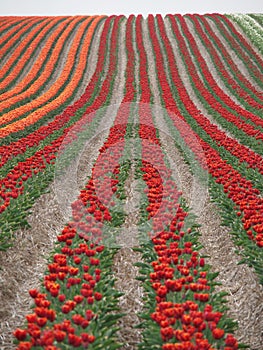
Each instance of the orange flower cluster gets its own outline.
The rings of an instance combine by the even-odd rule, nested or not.
[[[5,90],[12,81],[16,79],[22,74],[24,68],[32,56],[39,46],[47,32],[51,29],[54,24],[49,17],[41,22],[36,26],[31,25],[33,27],[25,38],[21,38],[18,45],[12,53],[12,54],[1,69],[1,77],[3,77],[3,81],[0,83],[0,87],[1,91]],[[5,100],[5,94],[1,94],[1,100]],[[15,66],[9,73],[10,68],[14,65]],[[24,53],[25,47],[27,47],[25,52]],[[37,37],[34,39],[35,35]],[[9,48],[12,50],[12,47]]]
[[[51,111],[64,103],[69,99],[73,92],[77,87],[82,77],[86,67],[87,59],[87,49],[89,46],[96,26],[103,16],[91,16],[84,20],[79,27],[68,55],[63,70],[61,74],[54,84],[43,94],[33,101],[16,109],[15,112],[11,111],[2,116],[1,120],[3,123],[7,123],[20,116],[34,109],[37,109],[21,120],[18,120],[0,129],[0,136],[5,137],[11,133],[19,131],[34,123]],[[82,45],[77,64],[75,68],[76,56],[80,44],[84,40],[85,45]],[[65,88],[58,96],[54,98],[59,92],[61,87],[70,79]],[[77,17],[71,22],[70,26],[74,26],[72,23],[80,21],[83,17]],[[64,41],[59,39],[59,46],[62,48]],[[30,88],[27,92],[29,97],[32,94]],[[70,78],[71,73],[74,68],[73,76]],[[85,33],[86,29],[89,24],[89,30]],[[56,61],[53,61],[53,68],[54,68]],[[57,47],[58,52],[62,51]],[[84,32],[85,35],[83,39]]]
[[[0,50],[0,57],[2,57],[19,41],[21,36],[25,34],[33,25],[35,25],[42,20],[43,20],[44,17],[30,17],[25,19],[27,20],[22,22],[17,17],[18,25],[14,26],[1,38],[2,44],[2,46]],[[0,76],[2,79],[2,76],[0,72]]]

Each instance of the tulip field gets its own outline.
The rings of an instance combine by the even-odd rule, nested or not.
[[[0,350],[59,349],[161,349],[165,350],[262,349],[263,337],[263,59],[263,15],[257,14],[199,14],[170,15],[141,15],[26,17],[0,16],[0,337]]]

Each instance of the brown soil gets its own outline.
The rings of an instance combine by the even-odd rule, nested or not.
[[[116,280],[115,287],[124,294],[119,300],[119,304],[120,312],[126,315],[119,320],[118,325],[120,329],[118,333],[118,341],[123,344],[121,349],[131,350],[136,349],[136,345],[141,341],[141,331],[133,326],[140,324],[138,313],[142,312],[143,301],[142,303],[143,290],[140,282],[136,278],[139,274],[139,268],[133,265],[138,261],[142,261],[140,253],[133,251],[133,248],[139,245],[137,236],[138,232],[137,225],[139,216],[136,207],[139,206],[140,195],[136,189],[136,181],[134,176],[135,172],[135,165],[132,161],[130,172],[125,184],[126,200],[124,207],[127,217],[117,237],[117,243],[120,247],[114,258],[113,267],[112,267]],[[138,61],[138,55],[136,41],[133,44],[135,55],[135,83],[138,87]],[[130,139],[131,158],[133,158],[134,150],[133,140]],[[134,124],[138,123],[136,113],[134,113]],[[134,30],[133,35],[136,35]]]

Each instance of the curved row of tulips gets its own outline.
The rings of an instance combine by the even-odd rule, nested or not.
[[[21,79],[21,75],[23,71],[28,65],[30,62],[32,65],[32,56],[34,59],[37,53],[37,48],[43,43],[45,43],[46,38],[52,30],[61,20],[61,18],[52,21],[51,18],[48,18],[35,27],[32,26],[31,30],[25,37],[21,35],[20,39],[20,44],[13,49],[13,47],[6,51],[6,55],[9,56],[5,62],[1,69],[1,81],[0,85],[1,97],[2,101],[12,93],[12,89],[17,81]],[[24,44],[21,44],[22,39]]]
[[[1,137],[5,137],[11,134],[24,129],[29,126],[37,122],[41,118],[49,113],[53,112],[64,104],[69,104],[72,99],[72,95],[76,92],[77,88],[81,81],[87,65],[87,57],[86,53],[87,47],[79,45],[86,35],[87,45],[89,46],[93,33],[101,17],[97,16],[93,17],[90,17],[82,22],[78,30],[70,52],[68,56],[63,70],[58,78],[50,88],[41,95],[31,102],[16,108],[16,113],[15,114],[11,111],[4,114],[1,119],[3,123],[10,123],[0,129],[0,133]],[[91,26],[90,30],[87,30],[87,27]],[[27,93],[31,94],[29,88]],[[17,119],[25,115],[22,119]],[[79,56],[79,60],[75,59]]]
[[[237,244],[242,246],[242,250],[244,257],[255,269],[261,279],[262,259],[262,200],[259,189],[257,188],[257,177],[253,183],[240,174],[241,169],[247,165],[238,165],[239,161],[228,158],[228,152],[223,150],[224,144],[217,146],[211,137],[207,138],[206,134],[211,126],[206,119],[195,106],[189,97],[186,90],[180,79],[176,66],[171,46],[167,38],[162,18],[157,15],[158,26],[155,26],[153,17],[149,17],[149,28],[155,56],[160,92],[164,107],[171,111],[170,118],[167,122],[170,129],[179,129],[181,135],[192,150],[196,154],[197,160],[199,156],[191,143],[191,140],[183,128],[180,129],[180,125],[177,120],[178,116],[189,124],[193,130],[193,133],[199,142],[203,150],[206,160],[204,163],[200,162],[201,166],[209,172],[211,179],[211,193],[213,198],[218,204],[222,212],[223,222],[230,227],[236,237]],[[165,72],[164,57],[160,47],[161,43],[164,43],[166,50],[165,55],[168,59],[170,70]],[[217,129],[213,126],[214,139],[220,139],[220,134]],[[155,33],[159,29],[162,40],[160,44]],[[173,84],[169,84],[167,78],[171,77]]]
[[[112,273],[110,268],[116,248],[105,248],[102,239],[107,222],[114,226],[118,224],[113,220],[109,209],[101,203],[96,194],[96,179],[93,174],[76,201],[72,203],[72,219],[64,228],[58,238],[58,247],[52,258],[52,262],[48,265],[48,272],[45,276],[42,288],[42,293],[37,290],[30,290],[30,294],[34,299],[35,306],[32,314],[26,315],[27,323],[26,329],[18,329],[13,332],[19,343],[17,349],[45,348],[52,350],[71,347],[78,348],[111,349],[118,346],[115,334],[117,330],[115,324],[120,315],[111,313],[117,310],[117,302],[120,295],[113,287]],[[108,138],[101,149],[100,154],[94,166],[93,171],[100,172],[100,176],[106,174],[112,178],[114,190],[117,194],[119,166],[109,175],[110,166],[108,156],[104,157],[104,151],[118,143],[111,158],[112,162],[119,163],[123,153],[127,121],[127,113],[118,113]],[[105,196],[111,203],[111,199],[105,192]]]
[[[143,178],[147,186],[146,191],[149,204],[142,207],[153,219],[154,238],[144,245],[142,250],[147,264],[142,265],[146,290],[151,286],[147,305],[151,307],[146,316],[144,340],[140,348],[146,348],[149,344],[161,345],[164,349],[207,348],[211,343],[218,347],[223,346],[227,349],[237,349],[237,342],[232,335],[226,335],[231,329],[222,314],[218,305],[222,299],[213,295],[213,276],[208,271],[203,259],[198,255],[195,226],[187,230],[184,224],[188,215],[188,209],[178,202],[180,195],[176,190],[176,185],[170,177],[165,183],[159,174],[170,174],[164,162],[164,155],[157,153],[160,164],[159,173],[147,160],[151,158],[151,154],[147,147],[149,140],[155,145],[160,145],[152,119],[151,111],[147,109],[140,109],[140,123],[138,133],[141,139],[141,159],[137,174]],[[114,325],[120,315],[108,315],[105,310],[115,310],[118,292],[114,291],[109,265],[115,250],[108,250],[101,245],[89,244],[88,236],[91,232],[92,237],[108,232],[102,229],[105,223],[106,230],[111,226],[118,226],[122,221],[112,223],[114,212],[109,211],[100,203],[95,194],[94,181],[90,180],[77,201],[73,205],[73,218],[58,238],[60,246],[54,256],[44,281],[44,293],[34,290],[30,291],[36,305],[33,314],[27,317],[28,330],[16,330],[15,335],[20,341],[20,349],[27,349],[33,345],[52,349],[54,342],[58,346],[91,347],[103,349],[107,346],[117,346]],[[217,184],[213,187],[222,203],[226,205],[225,191],[230,197],[227,203],[228,217],[238,229],[251,220],[253,228],[260,230],[260,214],[255,216],[253,204],[259,212],[263,208],[256,189],[223,161],[210,146],[199,139],[208,158],[208,171],[224,186],[224,192]],[[16,196],[17,179],[28,184],[34,178],[33,188],[40,187],[42,171],[47,168],[46,174],[51,180],[53,164],[56,153],[64,139],[64,135],[69,129],[57,130],[65,124],[57,124],[58,128],[51,124],[55,128],[41,130],[56,137],[42,147],[40,152],[35,154],[35,158],[28,157],[18,150],[19,145],[14,142],[10,151],[25,157],[19,170],[7,185],[8,191]],[[92,94],[91,84],[89,92],[73,106],[69,107],[64,120],[68,120],[70,112],[77,114],[82,103],[81,115],[94,111],[110,100],[113,79],[116,72],[116,61],[112,55],[110,74],[103,84],[101,90]],[[151,91],[145,79],[147,75],[147,62],[140,46],[140,57],[141,87],[134,88],[132,38],[127,39],[128,57],[125,96],[123,102],[130,102],[134,100],[135,90],[142,91],[141,102],[148,104],[151,100]],[[98,163],[104,176],[109,164],[103,157],[104,152],[129,135],[128,114],[121,114],[116,120],[107,143],[102,150]],[[175,90],[171,91],[163,69],[164,64],[159,61],[162,54],[154,37],[155,28],[150,17],[149,26],[156,53],[160,81],[161,93],[166,108],[181,113],[175,107]],[[112,175],[113,192],[121,196],[127,171],[120,163],[115,169]],[[183,89],[180,98],[183,102],[202,124],[202,117],[188,100]],[[41,142],[41,133],[35,132],[33,138],[25,138],[33,154],[36,146]],[[251,248],[258,252],[255,242],[260,246],[260,233],[256,236],[257,230],[246,230],[251,237]],[[133,17],[127,21],[127,36],[131,36]],[[159,29],[165,44],[168,45],[161,24],[159,16],[158,21]],[[124,148],[117,149],[116,162],[120,161]],[[12,222],[15,211],[10,211],[6,221]],[[85,104],[91,94],[94,99],[91,107]],[[7,157],[5,171],[13,166]],[[258,157],[246,148],[246,156]],[[220,143],[223,135],[213,130]],[[171,216],[169,205],[176,209],[175,215]],[[138,45],[141,45],[140,28],[137,34]],[[248,206],[244,201],[242,195],[249,196]],[[166,218],[171,221],[171,225],[163,226]],[[73,121],[70,117],[72,124],[81,118],[79,114]],[[233,208],[233,199],[241,208]],[[237,153],[242,160],[242,154],[242,147]],[[30,188],[24,199],[33,193]],[[93,119],[93,126],[95,131],[97,120]],[[170,194],[167,198],[163,196],[165,190]],[[256,254],[255,264],[261,263]],[[159,209],[158,220],[153,217]],[[62,322],[66,315],[70,317],[68,321]],[[136,26],[138,30],[141,18],[139,17]],[[12,203],[23,196],[11,199]],[[180,79],[174,81],[179,87]],[[236,192],[241,192],[241,197],[236,196]],[[20,203],[25,211],[27,206]],[[128,141],[120,144],[124,147]],[[17,207],[16,213],[22,209]],[[186,141],[188,135],[183,135]],[[174,121],[171,114],[169,119]],[[96,98],[96,93],[101,97]]]
[[[255,137],[259,140],[263,139],[262,127],[263,123],[262,118],[257,116],[238,105],[219,87],[209,70],[209,69],[198,48],[192,35],[189,30],[183,17],[181,16],[174,17],[168,16],[171,22],[171,24],[175,38],[180,45],[180,48],[189,71],[193,84],[195,90],[199,92],[199,99],[208,106],[210,107],[209,110],[216,119],[224,125],[233,125],[232,130],[236,130],[236,134],[240,130],[246,134],[254,138]],[[197,70],[201,74],[203,80],[198,77]],[[182,29],[183,35],[178,31],[178,27]],[[190,44],[188,49],[185,42]],[[194,59],[198,69],[195,66],[193,61]],[[181,25],[179,26],[176,19]],[[190,55],[192,51],[193,56]]]
[[[227,14],[226,16],[222,15],[218,15],[218,16],[224,24],[228,30],[226,33],[227,36],[231,45],[238,54],[239,57],[243,57],[245,63],[247,68],[255,74],[256,78],[260,72],[261,75],[263,71],[262,67],[263,63],[261,55],[257,52],[247,40],[244,36],[244,33],[248,36],[249,32],[245,30],[242,31],[238,30],[240,27],[240,22],[237,28],[234,24],[235,23]],[[259,80],[259,84],[263,85]]]
[[[23,101],[21,93],[27,90],[39,77],[40,72],[50,69],[49,75],[53,72],[52,66],[45,68],[47,62],[49,57],[54,60],[54,62],[58,61],[60,57],[59,50],[54,48],[56,42],[62,34],[66,39],[67,35],[64,32],[71,21],[70,18],[56,17],[51,21],[50,19],[49,23],[44,23],[44,28],[38,33],[35,27],[30,33],[34,34],[35,40],[28,36],[23,40],[23,45],[19,45],[15,51],[12,54],[11,58],[16,64],[13,70],[3,80],[0,84],[1,94],[1,113],[3,113],[5,106],[3,102],[13,104],[16,102],[11,97],[19,94],[19,101],[21,105]],[[22,80],[20,77],[26,67],[31,62],[31,69],[26,76]],[[9,59],[4,66],[2,72],[3,72],[5,66],[10,67],[11,63]],[[56,56],[52,56],[51,51],[52,53],[53,48],[56,52]],[[37,50],[39,46],[43,48],[38,54]],[[48,82],[48,75],[46,72],[45,81]],[[34,62],[30,61],[33,54]],[[39,84],[39,88],[44,84]],[[68,30],[68,34],[72,32]]]
[[[44,17],[28,17],[23,20],[16,18],[14,20],[15,24],[8,22],[7,28],[4,28],[0,47],[0,52],[3,57],[4,57],[9,54],[9,50],[16,47],[15,46],[19,43],[19,41],[23,35],[27,34],[32,28],[40,22],[44,20]]]
[[[57,153],[66,135],[78,120],[88,115],[88,121],[90,124],[90,132],[94,133],[101,117],[93,113],[99,108],[108,103],[111,96],[116,73],[117,61],[117,48],[118,26],[121,18],[115,19],[114,24],[115,28],[111,40],[112,51],[116,51],[116,55],[112,55],[110,59],[110,67],[105,80],[101,80],[104,74],[105,57],[108,55],[103,55],[108,46],[108,29],[114,18],[108,18],[102,35],[100,49],[101,58],[99,59],[96,70],[85,92],[82,96],[73,106],[69,106],[66,110],[53,121],[17,142],[14,142],[6,146],[2,146],[3,156],[3,163],[7,163],[1,168],[1,210],[2,214],[1,227],[2,232],[1,237],[1,249],[5,248],[11,233],[20,226],[27,225],[26,218],[28,208],[32,206],[36,198],[43,193],[53,177],[54,169],[54,161]]]
[[[248,36],[252,42],[262,54],[263,53],[262,46],[263,41],[262,40],[262,32],[263,34],[262,26],[257,23],[254,19],[245,14],[233,14],[227,16],[231,18],[231,19],[235,21],[244,31]]]
[[[6,35],[10,35],[11,30],[16,26],[17,27],[16,29],[20,28],[26,21],[30,20],[30,18],[28,17],[22,17],[18,20],[16,16],[3,16],[1,17],[0,26],[1,30],[0,37],[5,39],[6,41]],[[0,47],[1,48],[5,43],[3,42],[1,42]],[[9,34],[6,33],[10,32],[9,33]],[[12,36],[11,34],[10,38]]]
[[[260,115],[259,111],[262,107],[262,92],[257,90],[246,78],[232,59],[226,48],[219,39],[210,26],[208,21],[202,16],[197,16],[191,15],[185,17],[190,19],[194,26],[195,32],[201,40],[202,44],[206,47],[217,73],[226,87],[231,88],[231,93],[236,97],[243,107],[249,110],[256,115]],[[227,69],[225,66],[225,61],[227,64]],[[204,30],[202,27],[203,24]]]
[[[259,56],[259,60],[255,60],[255,54],[254,50],[250,51],[251,49],[250,45],[248,48],[242,45],[242,40],[245,40],[242,36],[235,39],[235,29],[233,25],[230,20],[226,17],[207,15],[206,18],[213,23],[219,31],[222,36],[229,44],[237,56],[244,64],[246,68],[248,73],[258,85],[262,87],[263,85],[260,78],[259,81],[257,77],[262,75],[262,60]],[[227,29],[227,23],[232,25]],[[246,49],[250,49],[248,52]],[[241,34],[237,32],[237,34]],[[227,20],[227,22],[224,21]]]
[[[36,61],[29,73],[22,81],[23,92],[19,93],[20,84],[17,84],[14,90],[18,89],[16,94],[9,99],[1,102],[3,114],[1,120],[2,131],[7,126],[12,124],[13,121],[23,124],[23,122],[27,116],[36,111],[41,112],[40,108],[42,104],[31,102],[37,97],[39,101],[51,83],[52,81],[52,77],[55,78],[56,68],[59,68],[60,57],[67,45],[67,41],[77,28],[79,24],[79,22],[76,18],[74,22],[70,21],[63,34],[65,34],[57,38],[57,33],[52,33],[51,38],[51,43],[57,43],[55,50],[50,52],[45,50],[45,48],[37,63]],[[55,99],[59,96],[55,93],[52,97],[50,101],[50,112],[55,112],[58,106]],[[29,82],[33,78],[33,84],[24,86],[23,83]],[[12,118],[12,113],[15,108],[16,111],[20,110],[21,113],[15,114]],[[73,76],[74,69],[73,70],[68,77],[68,81],[75,76]],[[16,135],[12,132],[9,137],[12,141]],[[25,134],[27,133],[29,128],[28,127],[23,130]],[[63,89],[66,87],[62,85],[61,90],[63,97]],[[43,114],[46,118],[48,114]],[[39,71],[39,62],[41,66]],[[59,108],[63,107],[63,103]],[[62,71],[65,69],[62,66]],[[47,60],[49,64],[46,65]],[[52,98],[55,100],[53,103]]]
[[[244,163],[248,163],[245,165],[252,169],[256,169],[255,173],[249,177],[249,174],[245,174],[253,181],[260,182],[260,177],[262,174],[262,156],[254,152],[246,146],[247,140],[247,136],[242,139],[244,146],[238,142],[238,141],[227,136],[225,132],[221,131],[206,118],[201,116],[198,109],[194,105],[188,101],[187,101],[184,103],[190,114],[196,114],[198,117],[198,124],[202,120],[201,126],[206,132],[210,136],[210,140],[215,141],[219,146],[223,146],[234,157],[233,159],[237,158]],[[190,81],[193,81],[195,76],[196,71],[189,68],[186,61],[185,65]],[[262,152],[258,142],[253,139],[254,143],[252,145],[261,154]],[[175,64],[175,62],[172,58],[172,51],[170,50],[171,55],[169,56],[171,65]],[[197,95],[201,100],[201,94],[199,93],[197,88],[195,88]],[[176,76],[175,72],[171,72],[174,76],[174,80]],[[211,106],[206,104],[207,109],[211,108]],[[229,131],[233,132],[233,128],[229,128]],[[260,186],[259,188],[261,191],[262,189]],[[197,120],[196,116],[193,117]],[[169,48],[167,45],[167,51]],[[178,40],[181,38],[179,36]],[[184,58],[186,54],[183,56]]]

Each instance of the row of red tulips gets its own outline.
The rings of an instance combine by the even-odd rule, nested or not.
[[[261,62],[259,67],[262,73],[262,58],[262,41],[261,36],[262,32],[261,25],[262,27],[262,22],[259,17],[260,26],[252,20],[252,24],[250,15],[241,15],[229,14],[225,16],[224,21],[229,20],[227,21],[232,22],[232,27],[234,23],[236,27],[237,36],[238,39],[241,38],[241,43],[248,53],[252,51],[256,54],[252,57],[252,61],[256,62]],[[262,80],[258,83],[263,87]],[[249,40],[244,40],[243,35],[247,38]],[[249,66],[250,68],[253,64],[251,61]],[[245,33],[242,35],[243,34],[240,33]],[[252,45],[249,44],[252,43]],[[243,43],[242,41],[243,38]]]
[[[141,173],[146,185],[145,192],[148,198],[148,205],[146,209],[151,223],[150,240],[139,249],[143,254],[146,263],[140,264],[147,296],[146,307],[151,311],[142,315],[145,319],[141,349],[153,348],[159,346],[163,349],[210,349],[214,348],[237,349],[238,344],[235,338],[230,334],[225,335],[225,330],[229,331],[223,312],[215,311],[217,307],[215,301],[216,297],[213,293],[212,275],[208,273],[205,262],[196,249],[198,243],[197,238],[198,232],[192,227],[186,228],[185,219],[188,214],[181,204],[182,200],[165,158],[165,153],[158,138],[150,103],[152,94],[147,76],[147,59],[142,36],[141,22],[142,18],[138,15],[136,23],[137,44],[140,55],[140,72],[141,104],[139,108],[139,128],[138,133],[141,139]],[[153,163],[153,144],[155,151]]]
[[[20,342],[17,349],[43,348],[53,350],[68,346],[86,348],[93,343],[93,348],[108,347],[115,343],[115,336],[116,328],[109,329],[111,322],[117,320],[119,316],[107,314],[116,309],[117,299],[119,295],[112,287],[113,280],[108,266],[114,253],[114,249],[107,249],[102,245],[103,231],[105,222],[111,222],[112,218],[109,210],[100,201],[96,195],[95,179],[93,174],[76,201],[72,203],[72,219],[58,237],[59,247],[53,257],[43,283],[44,293],[36,290],[30,290],[30,294],[34,299],[35,305],[34,312],[26,316],[27,320],[26,330],[18,329],[13,333]],[[117,142],[118,148],[112,156],[112,161],[117,163],[122,154],[124,142],[118,142],[123,140],[126,131],[124,127],[121,133],[115,134],[119,123],[123,125],[127,124],[127,114],[119,113],[116,118],[114,126],[110,129],[110,134],[101,151],[93,170],[97,173],[99,166],[101,174],[109,172],[108,158],[103,157],[103,153]],[[118,186],[118,176],[115,176],[114,185]],[[104,193],[107,199],[108,193]]]
[[[262,118],[259,117],[248,111],[237,104],[219,87],[209,70],[207,65],[198,48],[193,37],[188,28],[183,17],[179,17],[180,24],[184,34],[183,37],[178,30],[178,25],[174,17],[169,16],[175,37],[179,42],[182,53],[189,69],[190,74],[192,77],[195,88],[207,102],[215,112],[219,114],[223,120],[229,121],[247,134],[254,137],[259,140],[262,140],[262,133],[258,127],[262,127],[263,123]],[[193,54],[193,56],[198,64],[199,69],[198,70],[204,78],[207,83],[205,85],[198,75],[192,59],[189,53],[189,50],[184,42],[184,37],[187,38],[190,44],[190,50]],[[249,123],[250,120],[254,123]],[[242,115],[245,119],[241,118]]]
[[[226,86],[231,89],[231,93],[236,97],[245,108],[258,115],[262,105],[262,93],[254,87],[254,86],[239,69],[238,67],[232,59],[230,55],[218,36],[214,32],[206,19],[202,16],[196,17],[192,15],[189,16],[195,27],[195,32],[199,37],[205,47],[207,47],[210,54],[211,59],[214,63],[214,67]],[[227,64],[227,69],[225,66],[225,61]],[[201,28],[203,24],[204,28]]]
[[[117,204],[121,204],[127,171],[122,162],[132,134],[137,133],[141,141],[136,150],[138,167],[136,172],[146,184],[147,203],[142,205],[141,213],[146,213],[151,229],[148,241],[141,246],[146,263],[141,265],[147,297],[146,306],[150,309],[141,317],[145,318],[142,344],[138,346],[145,350],[151,346],[160,346],[164,349],[211,349],[215,348],[234,349],[238,347],[236,339],[230,334],[232,330],[231,323],[224,316],[224,309],[219,307],[223,297],[214,293],[213,276],[198,251],[197,231],[194,225],[189,227],[187,223],[188,213],[166,161],[166,156],[162,149],[150,104],[154,100],[148,78],[147,59],[142,37],[141,16],[127,19],[126,34],[127,57],[125,95],[122,103],[139,100],[145,105],[139,105],[139,125],[130,126],[134,121],[129,116],[130,108],[120,108],[109,135],[93,168],[92,177],[81,192],[77,201],[72,204],[72,219],[58,237],[58,247],[48,268],[41,291],[30,290],[35,302],[34,312],[27,316],[27,328],[14,331],[19,343],[19,349],[44,348],[51,350],[60,348],[75,347],[100,349],[117,347],[115,322],[120,315],[111,315],[116,308],[119,293],[114,290],[110,268],[115,250],[104,246],[102,239],[107,238],[111,227],[119,227],[124,220],[116,221],[114,215]],[[4,160],[7,170],[13,155],[24,155],[24,151],[32,150],[34,154],[16,165],[7,175],[3,183],[2,197],[5,202],[2,215],[9,210],[8,206],[23,197],[26,185],[33,179],[40,181],[47,168],[52,169],[57,152],[74,122],[81,117],[75,118],[70,126],[66,124],[80,108],[82,115],[95,111],[110,102],[113,84],[117,68],[117,36],[122,17],[114,17],[105,20],[105,37],[113,19],[112,41],[108,75],[94,95],[91,88],[102,82],[104,60],[102,43],[99,52],[99,66],[82,98],[73,106],[68,109],[61,122],[59,117],[41,130],[26,137],[27,147],[21,152],[17,150],[21,142],[9,144],[10,153]],[[237,143],[229,138],[223,143],[224,133],[215,128],[210,133],[208,124],[192,102],[181,82],[161,17],[157,16],[158,27],[154,23],[152,15],[147,21],[156,61],[156,71],[158,75],[160,96],[169,114],[172,127],[179,130],[181,135],[193,152],[198,152],[189,141],[189,137],[177,122],[177,117],[183,119],[190,115],[217,143],[230,151]],[[202,165],[220,185],[219,192],[227,194],[235,210],[234,214],[238,220],[242,219],[242,235],[245,228],[253,244],[253,249],[258,252],[263,243],[262,226],[260,218],[263,208],[259,190],[221,157],[220,153],[203,140],[197,132],[193,132],[203,149],[206,160]],[[234,155],[244,162],[250,156],[254,157],[249,166],[263,170],[254,163],[259,159],[257,154],[241,145]],[[98,176],[111,182],[111,191],[103,194],[104,204],[100,200],[96,183]],[[170,86],[158,36],[158,30],[167,54],[174,89]],[[140,84],[136,87],[134,42],[138,45]],[[53,135],[62,127],[61,133],[45,145],[40,143],[49,135]],[[91,133],[97,122],[94,113],[89,118]],[[35,152],[35,146],[43,145],[40,151]],[[45,130],[45,138],[40,134]],[[137,34],[134,38],[134,25]],[[180,91],[177,97],[177,87]],[[176,112],[176,117],[170,111]]]
[[[255,268],[260,274],[261,266],[262,229],[261,215],[262,209],[262,199],[260,195],[260,191],[256,188],[226,161],[222,159],[219,152],[211,147],[205,140],[203,130],[199,128],[198,133],[193,132],[203,150],[205,157],[205,161],[201,165],[208,171],[211,176],[211,186],[216,183],[218,186],[212,190],[212,194],[219,205],[226,219],[225,221],[232,229],[237,238],[239,244],[246,248],[245,257]],[[189,116],[198,122],[203,117],[191,100],[188,95],[178,73],[170,43],[166,36],[161,16],[157,16],[158,26],[162,40],[165,46],[170,69],[169,71],[173,82],[171,88],[168,82],[166,76],[164,60],[156,34],[153,17],[149,17],[149,28],[154,50],[156,61],[156,69],[160,86],[160,95],[166,108],[171,111],[170,116],[174,124],[174,128],[180,131],[181,135],[195,154],[197,158],[199,157],[186,130],[178,122],[178,118],[186,119],[189,125],[197,131],[196,124]],[[249,243],[251,238],[256,243],[256,247]],[[247,232],[247,237],[243,234]]]
[[[216,142],[219,147],[224,147],[228,151],[235,157],[241,161],[246,164],[251,168],[256,168],[259,173],[262,174],[262,157],[247,147],[242,145],[236,140],[230,137],[209,121],[205,116],[201,115],[199,111],[195,105],[191,101],[187,101],[185,96],[183,94],[182,101],[185,101],[184,104],[188,110],[206,133]],[[195,76],[196,70],[192,74],[190,69],[189,72],[189,78],[191,79]],[[171,55],[170,65],[174,64],[174,61]],[[167,46],[166,48],[170,51],[172,56],[172,50],[171,52]]]
[[[235,51],[238,55],[244,62],[249,71],[254,73],[254,76],[257,80],[257,77],[262,75],[262,68],[263,62],[262,58],[253,47],[246,39],[236,26],[228,17],[220,14],[216,16],[207,15],[210,18],[217,23],[227,39],[231,46]],[[262,80],[258,80],[258,84],[262,87]],[[248,34],[246,31],[243,33]]]

